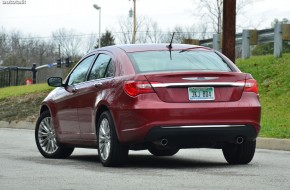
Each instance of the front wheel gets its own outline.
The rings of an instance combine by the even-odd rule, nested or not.
[[[228,144],[222,149],[224,157],[229,164],[248,164],[253,158],[255,153],[256,145],[256,141],[250,141],[240,144]]]
[[[65,158],[69,157],[72,153],[74,149],[74,148],[62,146],[57,143],[56,139],[55,132],[51,116],[49,111],[44,111],[40,116],[37,121],[35,129],[35,139],[37,147],[39,151],[44,157],[49,158]]]
[[[125,145],[120,143],[117,137],[113,120],[109,112],[105,110],[100,116],[100,118],[97,125],[98,137],[98,154],[101,162],[103,166],[107,167],[114,166],[119,166],[123,164],[126,160],[128,156],[128,146]]]

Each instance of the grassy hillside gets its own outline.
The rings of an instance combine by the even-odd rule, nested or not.
[[[2,88],[0,88],[0,120],[11,121],[18,121],[22,120],[33,121],[38,117],[38,113],[39,107],[42,101],[53,88],[50,87],[46,84],[35,84],[37,85],[21,86]]]
[[[283,54],[283,58],[275,58],[271,55],[267,56],[260,56],[252,57],[246,60],[237,60],[237,64],[240,69],[244,72],[251,73],[254,78],[258,81],[260,98],[262,106],[262,123],[261,121],[262,129],[260,135],[264,137],[269,137],[290,138],[290,54]]]
[[[243,72],[247,72],[252,74],[254,78],[258,81],[259,87],[260,98],[262,106],[262,120],[261,122],[262,128],[260,136],[265,137],[290,138],[290,54],[283,54],[283,58],[275,58],[271,55],[267,56],[258,56],[245,60],[237,60],[237,65]],[[46,84],[38,84],[40,85],[23,86],[4,88],[0,88],[0,119],[8,121],[19,120],[35,120],[37,116],[40,103],[52,88],[47,86]]]
[[[26,95],[28,95],[32,93],[47,92],[51,91],[53,88],[48,86],[47,84],[34,84],[36,85],[20,86],[15,86],[3,88],[0,88],[0,100],[2,99],[16,97]]]

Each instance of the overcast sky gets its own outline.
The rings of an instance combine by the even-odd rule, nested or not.
[[[118,19],[123,16],[128,16],[128,12],[132,5],[132,1],[126,0],[37,0],[17,0],[26,4],[7,4],[11,0],[0,0],[0,27],[4,27],[6,31],[15,30],[19,30],[26,34],[29,33],[35,36],[50,36],[52,32],[60,28],[73,29],[83,34],[98,33],[99,19],[99,12],[93,8],[93,4],[101,5],[102,33],[107,29],[118,33]],[[194,16],[193,12],[197,11],[195,7],[194,0],[137,0],[137,15],[145,15],[156,21],[161,29],[165,31],[173,28],[177,25],[182,26],[190,26],[200,22],[200,18]],[[268,28],[275,17],[279,19],[286,18],[290,19],[290,0],[260,0],[243,11],[246,13],[243,18],[244,27],[255,27],[258,29]]]

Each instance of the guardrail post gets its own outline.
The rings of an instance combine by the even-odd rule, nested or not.
[[[250,57],[250,31],[248,30],[243,30],[242,37],[242,59],[246,59]]]
[[[282,47],[283,42],[282,37],[282,25],[281,23],[277,23],[275,26],[274,33],[274,56],[277,57],[281,57],[282,53],[282,51],[283,45]]]
[[[216,51],[220,51],[220,35],[218,34],[213,34],[213,49],[218,50]]]

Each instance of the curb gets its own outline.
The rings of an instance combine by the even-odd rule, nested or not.
[[[257,143],[256,147],[259,149],[280,150],[289,151],[290,151],[290,139],[284,139],[268,138],[258,137],[257,139]],[[0,121],[0,128],[4,128],[21,129],[27,129],[34,130],[35,126],[35,122],[25,121],[20,121],[18,122],[14,121],[10,122],[4,121]]]
[[[29,129],[33,130],[35,127],[35,122],[25,121],[14,121],[10,122],[4,121],[0,121],[0,128],[5,128],[20,129]]]
[[[283,139],[267,138],[262,138],[258,137],[257,140],[257,148],[262,149],[279,150],[290,151],[290,139]]]

